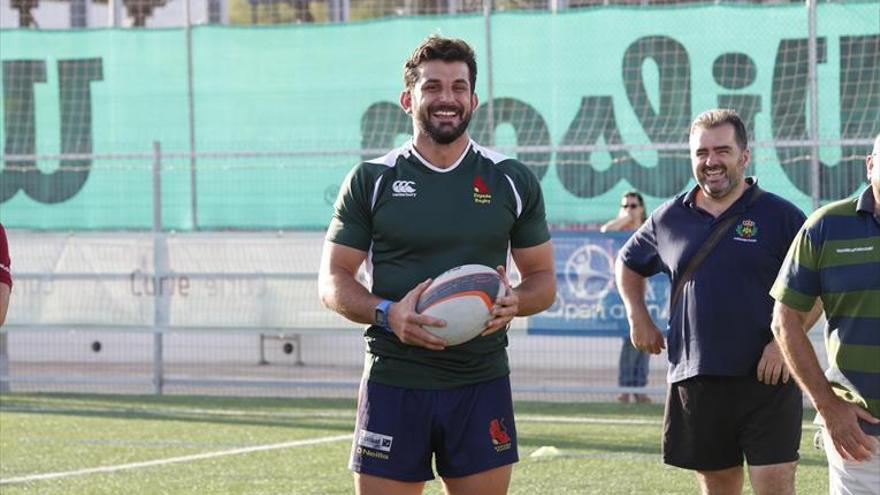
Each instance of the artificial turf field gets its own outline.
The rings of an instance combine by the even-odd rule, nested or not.
[[[33,494],[61,495],[222,494],[352,494],[352,475],[346,468],[354,419],[354,400],[232,397],[39,394],[4,394],[0,396],[0,492],[4,495]],[[517,402],[516,409],[521,461],[515,466],[510,493],[527,495],[606,494],[697,494],[694,474],[662,465],[659,454],[662,413],[661,405],[626,404]],[[827,470],[823,453],[811,446],[814,429],[810,424],[811,410],[806,414],[796,486],[799,494],[827,494]],[[425,494],[442,494],[439,480],[428,483]],[[540,450],[551,455],[532,456],[544,446],[556,448]]]

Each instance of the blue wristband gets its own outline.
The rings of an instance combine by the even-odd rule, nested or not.
[[[385,330],[394,333],[390,326],[389,317],[389,309],[393,302],[387,299],[381,301],[375,308],[375,324],[380,327],[385,329]]]

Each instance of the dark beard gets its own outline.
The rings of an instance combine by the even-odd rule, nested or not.
[[[466,131],[469,124],[470,118],[465,119],[458,125],[452,128],[445,126],[442,128],[436,127],[429,122],[422,122],[421,129],[427,135],[438,144],[450,144],[456,140]]]
[[[430,116],[431,108],[428,113],[422,116],[418,123],[420,130],[437,143],[444,145],[452,143],[465,133],[468,127],[471,119],[472,113],[463,116],[460,124],[451,128],[448,126],[438,127],[433,125],[430,120]]]

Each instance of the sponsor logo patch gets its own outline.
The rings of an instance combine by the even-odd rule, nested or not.
[[[392,197],[416,197],[416,186],[415,181],[407,180],[397,180],[392,183]]]
[[[737,235],[733,239],[741,242],[748,242],[752,243],[757,242],[757,238],[759,230],[756,224],[756,222],[750,219],[744,219],[736,228]]]
[[[504,418],[499,419],[491,419],[489,427],[489,432],[490,438],[497,453],[498,452],[502,452],[511,448],[512,442],[504,424]]]
[[[393,437],[368,431],[363,429],[360,429],[357,445],[362,447],[378,451],[386,452],[390,452],[392,444]]]
[[[361,446],[357,446],[356,450],[356,454],[362,456],[374,458],[384,460],[390,460],[390,455],[381,452],[370,450]]]

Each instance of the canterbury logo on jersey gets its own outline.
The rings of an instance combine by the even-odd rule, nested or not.
[[[392,197],[415,197],[416,195],[415,181],[407,180],[397,180],[392,183]]]

